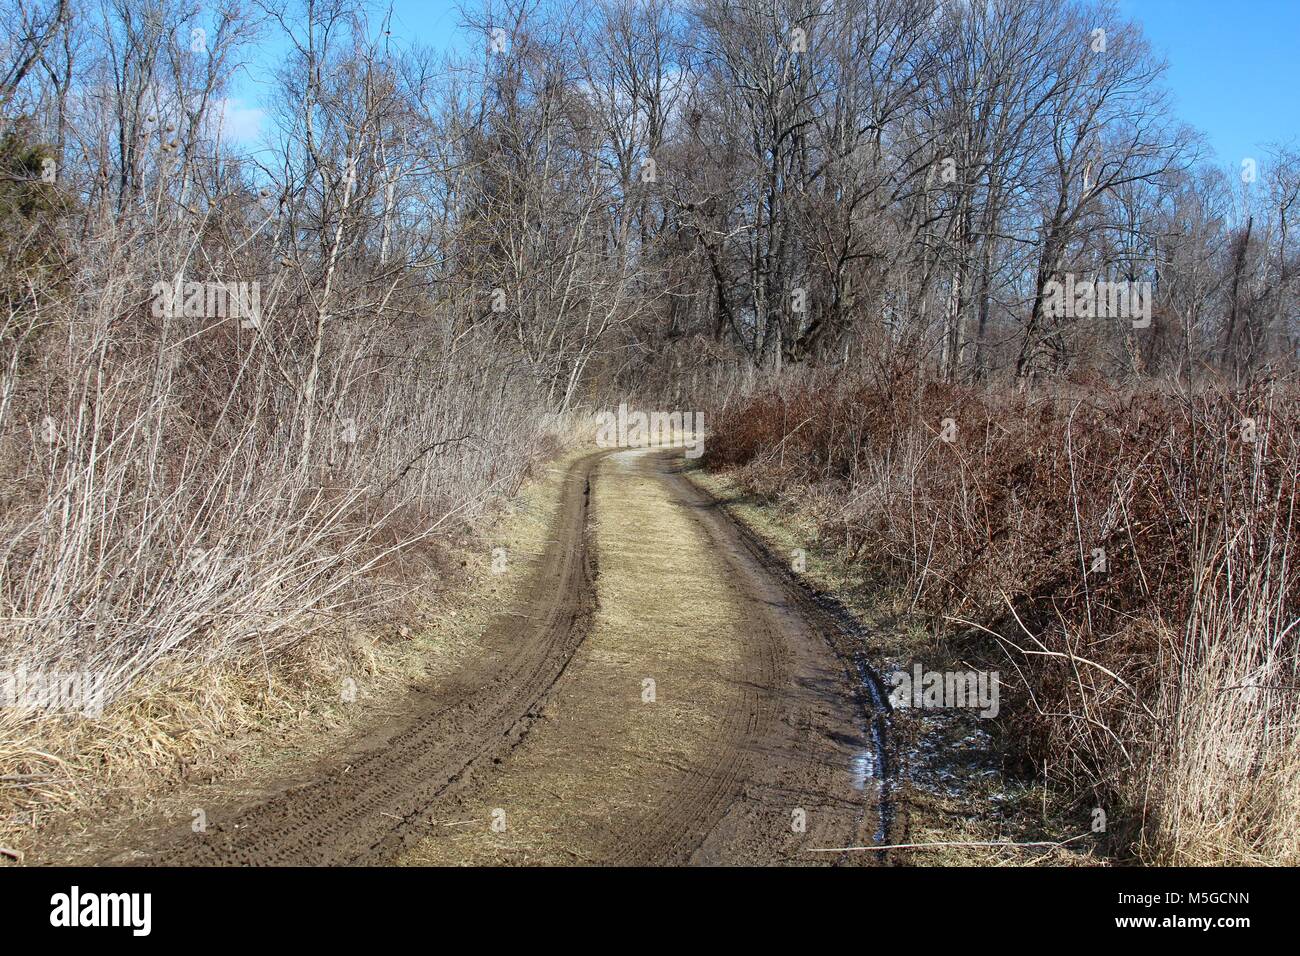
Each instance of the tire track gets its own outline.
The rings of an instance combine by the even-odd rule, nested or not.
[[[123,853],[100,862],[181,865],[366,865],[399,862],[567,862],[631,864],[871,864],[882,854],[811,854],[813,847],[861,845],[890,837],[893,825],[886,754],[887,713],[862,655],[863,641],[850,614],[812,591],[717,500],[683,476],[680,456],[655,452],[611,457],[600,451],[570,465],[549,539],[515,601],[491,622],[476,654],[461,670],[412,695],[403,716],[374,731],[311,778],[266,796],[210,813],[204,835],[183,826],[151,848]],[[597,569],[592,488],[598,482],[608,513],[625,517],[600,533],[618,580],[607,576],[599,591],[625,621],[597,626]],[[648,603],[641,579],[656,561],[675,569],[669,578],[691,596]],[[632,690],[644,674],[657,674],[668,693],[667,711],[647,710]],[[510,834],[487,832],[485,809],[510,806]],[[716,604],[711,631],[701,612]],[[484,824],[465,831],[447,822]]]
[[[460,842],[444,837],[417,852],[415,862],[540,863],[573,862],[626,865],[874,864],[876,854],[810,854],[809,848],[869,844],[882,829],[883,778],[856,780],[858,760],[884,771],[873,730],[874,704],[858,682],[849,657],[861,641],[821,611],[798,578],[784,576],[774,558],[712,498],[680,475],[680,460],[660,453],[620,454],[602,463],[601,499],[635,517],[599,533],[626,587],[661,588],[668,579],[652,574],[646,560],[699,574],[702,559],[716,567],[684,601],[675,590],[651,611],[644,598],[622,622],[602,619],[558,687],[547,719],[526,745],[482,779],[460,801],[466,813],[505,804],[524,824],[494,842],[476,834]],[[670,702],[693,688],[706,696],[689,698],[705,722],[679,725],[628,695],[608,692],[628,671],[655,675]],[[707,633],[700,600],[731,608],[726,632]],[[609,576],[602,582],[603,613],[622,610],[630,599]],[[691,726],[689,746],[657,727]],[[619,780],[608,779],[611,746],[620,747]],[[646,539],[657,536],[665,550],[645,549]],[[719,640],[732,651],[720,658]]]
[[[206,834],[184,831],[152,852],[124,854],[102,862],[174,865],[361,865],[386,863],[430,831],[435,804],[505,758],[524,739],[587,633],[595,606],[596,557],[588,535],[592,473],[603,452],[582,458],[569,469],[551,537],[522,593],[520,606],[529,610],[527,617],[503,611],[488,628],[484,655],[434,691],[415,693],[415,710],[396,725],[372,732],[342,764],[319,778],[290,787],[249,807],[211,814]]]
[[[845,863],[857,865],[883,862],[869,853],[817,859],[804,852],[812,846],[851,846],[883,839],[890,829],[884,712],[879,701],[860,683],[861,636],[816,599],[807,586],[713,496],[684,477],[680,457],[659,455],[645,460],[669,485],[679,503],[708,536],[714,553],[728,566],[728,577],[744,615],[743,641],[750,653],[749,678],[764,704],[758,711],[764,718],[736,748],[744,757],[743,786],[733,790],[709,829],[692,847],[686,859],[695,864]],[[872,754],[873,785],[857,786],[852,768],[867,751]],[[701,816],[683,802],[678,804],[680,813]],[[795,829],[795,812],[802,813],[804,830]]]

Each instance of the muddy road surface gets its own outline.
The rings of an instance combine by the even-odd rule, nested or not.
[[[546,549],[531,558],[519,596],[487,627],[471,662],[414,695],[402,714],[373,729],[313,777],[277,787],[253,802],[210,814],[206,833],[179,826],[150,847],[118,848],[98,862],[154,865],[591,864],[879,864],[883,852],[819,853],[816,849],[888,843],[894,830],[884,713],[848,620],[808,590],[715,500],[684,477],[680,452],[638,449],[593,453],[569,465]]]

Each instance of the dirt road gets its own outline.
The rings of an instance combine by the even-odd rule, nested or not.
[[[882,716],[870,676],[854,656],[856,643],[841,614],[813,597],[712,499],[680,474],[680,456],[650,449],[589,454],[569,467],[548,545],[533,561],[517,605],[499,614],[470,663],[412,698],[408,713],[357,742],[342,762],[253,804],[216,814],[204,834],[185,827],[151,850],[114,855],[108,862],[184,865],[313,864],[655,864],[880,863],[881,853],[813,853],[814,848],[862,845],[885,840],[892,829]]]

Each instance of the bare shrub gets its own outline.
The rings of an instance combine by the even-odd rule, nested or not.
[[[117,261],[84,277],[82,287],[43,311],[41,346],[6,383],[3,464],[11,493],[2,512],[0,647],[5,664],[47,671],[91,671],[101,676],[108,702],[139,681],[247,653],[273,654],[317,631],[396,599],[412,585],[377,572],[457,519],[473,518],[496,496],[513,492],[543,446],[538,396],[509,363],[467,336],[454,343],[429,339],[429,329],[386,319],[328,329],[321,363],[330,370],[308,404],[294,374],[294,336],[307,322],[292,306],[270,305],[252,329],[233,319],[154,319],[143,266]]]
[[[1300,404],[1294,387],[1266,380],[1240,389],[1209,387],[1179,395],[1153,388],[1127,392],[1094,384],[1046,397],[937,384],[906,373],[883,371],[875,377],[816,376],[720,409],[705,461],[714,467],[741,466],[741,476],[756,490],[795,498],[811,485],[831,483],[839,492],[817,515],[821,534],[904,591],[913,605],[952,624],[993,633],[1023,678],[1021,706],[1005,719],[1008,737],[1034,763],[1087,800],[1099,800],[1144,858],[1183,862],[1294,862],[1298,729],[1295,628],[1300,588],[1291,551],[1297,536]]]

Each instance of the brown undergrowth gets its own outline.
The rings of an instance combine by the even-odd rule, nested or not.
[[[1296,622],[1300,585],[1294,565],[1300,461],[1300,404],[1294,384],[1263,379],[1238,388],[1211,382],[1195,389],[1124,390],[1088,382],[1039,395],[945,384],[888,369],[876,375],[811,376],[729,400],[715,410],[705,461],[711,469],[731,468],[751,493],[791,502],[812,519],[826,544],[865,568],[864,578],[904,591],[909,605],[933,620],[937,632],[986,642],[989,663],[1010,673],[998,730],[1013,760],[1086,806],[1105,809],[1112,851],[1147,861],[1178,863],[1293,863],[1300,858],[1300,768]]]

